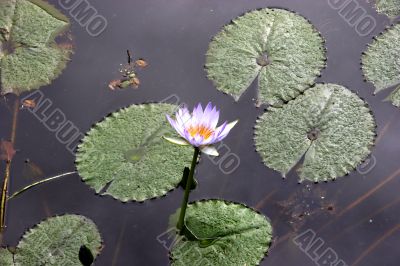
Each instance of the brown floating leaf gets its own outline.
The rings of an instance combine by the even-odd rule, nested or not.
[[[133,86],[135,87],[133,88],[138,88],[140,84],[140,80],[136,77],[134,77],[131,81]]]
[[[148,63],[143,59],[139,59],[135,61],[135,64],[139,67],[144,68],[148,66]]]
[[[127,52],[128,64],[120,64],[121,68],[120,66],[119,72],[119,74],[120,72],[122,77],[120,79],[116,79],[111,81],[108,86],[111,90],[114,90],[118,88],[120,89],[124,89],[130,87],[137,89],[141,83],[137,75],[136,71],[138,67],[140,68],[144,68],[148,66],[148,63],[143,59],[137,59],[132,65],[132,61],[133,59],[130,50],[127,50]]]
[[[71,52],[74,48],[74,45],[70,42],[62,42],[64,43],[60,43],[59,42],[58,47],[62,49],[71,50]]]
[[[34,108],[36,107],[36,103],[34,99],[27,99],[23,101],[23,104],[22,102],[23,107],[28,108]]]
[[[108,87],[112,90],[114,90],[120,87],[121,83],[121,81],[119,80],[113,80],[109,83]]]

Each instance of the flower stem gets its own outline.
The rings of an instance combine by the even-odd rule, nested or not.
[[[181,235],[183,232],[184,222],[186,211],[186,210],[188,203],[189,196],[191,189],[192,186],[194,173],[197,161],[198,156],[200,152],[199,148],[195,146],[194,151],[194,153],[188,178],[187,183],[186,181],[186,186],[183,200],[182,201],[180,213],[178,222],[177,227]]]

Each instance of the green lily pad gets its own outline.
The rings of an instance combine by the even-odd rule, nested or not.
[[[258,265],[265,255],[271,243],[272,237],[272,228],[268,220],[261,214],[241,204],[233,203],[220,200],[207,200],[189,204],[186,215],[185,221],[185,225],[196,238],[180,238],[173,246],[171,252],[171,265],[210,265],[214,266],[233,265]]]
[[[1,42],[6,40],[9,36],[12,24],[12,19],[14,12],[16,1],[17,0],[3,0],[1,1],[0,2],[0,40]]]
[[[398,107],[400,107],[400,86],[399,86],[389,95],[388,100],[390,100],[393,104],[394,105]]]
[[[386,15],[391,18],[395,18],[400,15],[400,0],[376,0],[376,8],[379,13],[382,13]]]
[[[372,44],[369,45],[362,57],[362,68],[366,79],[375,85],[375,93],[380,91],[400,84],[400,48],[398,44],[400,43],[400,24],[397,24],[382,34],[375,38]],[[400,96],[392,95],[389,98],[395,106],[400,107],[398,100],[395,100]],[[398,93],[398,90],[395,90],[394,94]]]
[[[300,181],[309,180],[316,182],[337,178],[350,172],[367,157],[374,143],[375,133],[375,122],[370,110],[363,100],[349,90],[341,86],[333,84],[319,84],[309,89],[302,95],[280,108],[271,108],[258,119],[255,134],[256,149],[267,166],[278,171],[284,176],[304,157],[304,161],[299,169]]]
[[[13,255],[9,250],[4,248],[0,248],[0,265],[4,266],[13,265],[14,265],[13,256]]]
[[[19,94],[24,91],[35,89],[48,84],[59,75],[64,68],[72,51],[70,46],[56,45],[55,38],[65,31],[69,25],[68,19],[52,6],[40,0],[3,0],[0,4],[0,66],[2,94],[11,93]]]
[[[26,90],[32,90],[46,84],[50,84],[52,80],[61,73],[60,62],[66,62],[68,59],[68,55],[65,51],[55,47],[39,47],[35,48],[17,48],[14,53],[4,58],[1,63],[2,84],[3,88],[12,88],[12,92],[18,94]],[[6,89],[2,92],[11,92]],[[31,76],[35,76],[34,80]]]
[[[175,145],[162,139],[163,135],[176,136],[175,132],[166,120],[165,114],[171,114],[177,106],[168,104],[143,104],[141,105],[134,105],[114,113],[103,121],[95,125],[89,132],[78,149],[76,162],[78,171],[84,182],[93,188],[97,193],[110,195],[115,198],[124,202],[131,200],[140,201],[165,195],[169,191],[178,186],[182,178],[184,168],[190,164],[193,154],[193,147]]]
[[[325,65],[325,57],[324,40],[316,29],[303,17],[295,13],[280,9],[263,9],[250,12],[236,19],[230,24],[224,27],[213,39],[209,46],[205,66],[209,77],[215,84],[218,89],[233,96],[237,100],[253,81],[258,77],[258,102],[273,105],[277,105],[295,98],[312,85],[322,69]]]
[[[40,223],[25,234],[19,243],[14,254],[5,249],[0,250],[0,259],[1,265],[11,265],[15,266],[24,265],[81,265],[79,258],[79,252],[82,246],[87,247],[95,258],[100,253],[102,246],[102,240],[95,224],[84,216],[67,214],[67,215],[52,217]]]

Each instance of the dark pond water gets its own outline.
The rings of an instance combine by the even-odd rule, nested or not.
[[[141,1],[124,0],[114,1],[98,0],[91,3],[108,21],[108,28],[99,37],[92,37],[78,23],[73,22],[72,31],[76,52],[63,74],[50,85],[40,89],[82,132],[86,132],[96,122],[111,112],[134,103],[159,101],[172,94],[178,95],[182,101],[190,104],[212,101],[223,108],[223,119],[241,119],[239,124],[224,143],[240,158],[240,167],[230,175],[224,175],[216,164],[207,159],[202,160],[198,167],[197,176],[200,184],[190,199],[221,198],[244,203],[257,209],[270,218],[273,224],[275,242],[262,265],[314,265],[313,261],[291,241],[294,237],[308,229],[313,229],[326,244],[319,252],[330,247],[349,265],[375,265],[400,266],[398,247],[400,243],[400,166],[398,162],[400,151],[400,110],[383,101],[388,92],[372,96],[373,86],[364,82],[360,67],[360,56],[372,38],[392,22],[374,11],[372,3],[357,1],[377,21],[377,26],[369,35],[362,37],[329,4],[329,0],[276,0],[272,1],[206,0],[151,0]],[[257,88],[253,84],[238,102],[216,90],[206,76],[203,66],[209,41],[226,23],[247,11],[266,7],[281,7],[298,12],[310,20],[320,31],[326,40],[328,62],[319,80],[341,84],[356,92],[369,103],[377,122],[378,140],[372,153],[377,165],[368,164],[362,170],[373,168],[364,175],[356,171],[334,182],[317,184],[298,184],[296,173],[290,173],[285,181],[275,172],[263,165],[253,146],[253,125],[264,109],[255,107],[253,99]],[[95,221],[103,237],[105,246],[95,265],[168,265],[168,252],[157,240],[157,236],[166,230],[169,216],[180,206],[183,190],[176,189],[165,197],[143,203],[121,203],[109,197],[100,197],[80,180],[78,174],[40,186],[9,202],[7,219],[8,225],[3,244],[16,245],[24,231],[49,216],[66,213],[82,214]],[[40,179],[27,175],[29,168],[25,162],[27,158],[44,172],[40,177],[47,177],[74,170],[74,156],[28,111],[22,110],[19,115],[16,146],[19,150],[13,161],[11,175],[11,192]],[[108,82],[117,77],[118,64],[126,62],[125,49],[131,49],[135,57],[144,57],[151,65],[140,73],[141,85],[139,89],[112,91],[108,90]],[[11,113],[2,100],[0,107],[1,137],[7,140],[11,127]],[[8,97],[8,104],[12,105],[12,97]],[[52,4],[59,6],[56,0]]]

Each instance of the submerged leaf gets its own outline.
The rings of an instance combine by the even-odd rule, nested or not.
[[[219,200],[208,200],[193,203],[189,205],[186,214],[185,225],[191,236],[180,240],[176,242],[171,251],[171,265],[258,265],[265,255],[271,243],[272,235],[272,228],[269,222],[264,216],[243,205]]]
[[[0,140],[0,160],[2,160],[11,161],[14,156],[16,152],[14,148],[14,146],[11,141],[6,141],[2,140],[1,142]]]
[[[0,264],[6,266],[19,266],[28,265],[32,266],[47,265],[82,265],[80,258],[80,251],[82,246],[86,247],[94,259],[100,253],[102,246],[102,240],[95,224],[90,220],[83,216],[66,214],[67,215],[52,217],[40,223],[33,228],[26,232],[17,247],[14,254],[9,251],[4,249],[0,249],[0,262],[6,262]]]
[[[375,85],[375,93],[380,91],[400,84],[400,45],[399,47],[400,39],[400,24],[397,24],[376,38],[368,47],[362,57],[362,68],[366,79]],[[400,107],[400,103],[398,99],[398,90],[395,90],[389,98],[395,106]]]
[[[64,68],[71,52],[71,47],[65,46],[57,46],[54,39],[60,34],[66,30],[69,24],[68,19],[52,6],[40,0],[31,1],[27,0],[3,0],[0,4],[0,45],[0,66],[2,94],[11,93],[19,94],[24,91],[35,89],[48,84],[59,75]]]
[[[79,146],[76,160],[78,173],[82,176],[83,181],[96,190],[97,193],[106,194],[125,202],[131,200],[140,201],[164,195],[169,191],[178,186],[181,180],[184,167],[190,165],[193,151],[192,146],[178,146],[163,140],[161,136],[177,136],[166,120],[165,114],[170,114],[175,110],[176,106],[168,104],[144,104],[140,105],[133,105],[114,113],[103,121],[94,126],[83,140],[83,143]]]
[[[304,157],[303,165],[299,170],[300,180],[325,181],[342,176],[350,172],[367,157],[374,142],[375,132],[375,124],[374,119],[364,101],[349,90],[341,86],[333,84],[319,84],[308,90],[302,95],[280,108],[272,108],[260,117],[256,126],[255,139],[256,149],[267,166],[280,172],[284,176]]]
[[[400,0],[376,0],[376,8],[379,13],[383,13],[389,17],[390,18],[395,18],[400,15]]]
[[[295,13],[280,9],[263,9],[250,12],[236,19],[230,24],[224,27],[222,31],[216,35],[210,45],[207,53],[206,68],[209,77],[215,84],[218,89],[233,96],[237,100],[253,81],[258,77],[259,93],[258,97],[260,102],[272,105],[278,105],[285,101],[289,101],[311,86],[325,64],[324,41],[315,28],[303,17]]]

